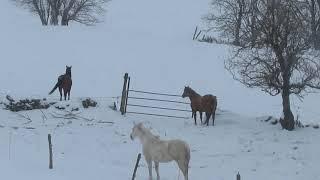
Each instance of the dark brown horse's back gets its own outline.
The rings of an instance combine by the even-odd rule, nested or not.
[[[216,108],[217,104],[217,100],[216,96],[214,96],[210,94],[206,95],[205,94],[202,98],[202,107],[203,107],[205,112],[213,112]]]

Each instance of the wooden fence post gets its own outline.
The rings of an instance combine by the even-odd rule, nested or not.
[[[141,158],[141,153],[139,153],[137,159],[134,170],[132,178],[132,180],[134,180],[136,176],[136,172],[139,164],[139,162]]]
[[[120,111],[123,116],[125,113],[125,105],[126,97],[127,89],[128,73],[125,73],[124,77],[124,81],[122,93],[121,102]]]
[[[236,177],[236,180],[241,180],[241,178],[239,172],[238,173]]]
[[[49,169],[53,169],[53,164],[52,155],[53,157],[52,149],[51,134],[48,134],[48,138],[49,148]]]
[[[130,77],[128,77],[128,84],[126,93],[125,104],[124,109],[124,113],[126,113],[127,107],[128,99],[130,88]]]

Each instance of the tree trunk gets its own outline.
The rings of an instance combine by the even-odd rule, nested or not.
[[[243,15],[244,1],[245,0],[237,0],[238,5],[239,7],[238,12],[236,25],[235,30],[235,39],[233,43],[235,45],[239,46],[240,44],[240,32]]]
[[[294,117],[292,111],[291,113],[290,102],[290,95],[289,84],[289,80],[284,80],[284,85],[282,93],[282,99],[283,111],[284,119],[280,119],[280,123],[282,127],[283,128],[290,131],[294,129]]]
[[[40,15],[40,19],[43,26],[47,26],[48,24],[46,20],[46,19],[41,16]]]
[[[253,48],[255,46],[258,34],[256,33],[258,33],[256,29],[257,25],[256,26],[257,12],[257,0],[253,0],[251,3],[251,12],[252,10],[251,19],[251,35],[252,33],[251,38],[251,47]]]
[[[55,26],[59,24],[58,21],[58,15],[59,15],[57,11],[56,10],[52,10],[51,15],[50,23],[51,25],[55,25]]]
[[[68,23],[70,19],[69,20],[70,12],[71,8],[74,6],[75,0],[71,0],[68,5],[63,11],[61,21],[61,25],[64,26],[68,26]]]
[[[44,10],[42,5],[42,1],[39,1],[39,2],[35,0],[32,1],[32,2],[35,9],[40,18],[41,22],[43,26],[47,26],[48,24],[45,14],[45,10]]]
[[[317,41],[317,33],[316,12],[316,5],[315,0],[311,0],[310,3],[311,3],[310,6],[312,7],[310,7],[311,23],[310,21],[311,25],[310,24],[311,28],[311,32],[312,34],[311,33],[312,38],[311,38],[313,42],[312,45],[313,43],[314,48],[316,48],[318,42]]]
[[[64,26],[68,26],[68,20],[69,22],[68,18],[68,15],[69,11],[65,10],[64,11],[61,18],[61,25]]]
[[[69,22],[68,18],[62,18],[61,23],[62,26],[68,26],[68,20]]]

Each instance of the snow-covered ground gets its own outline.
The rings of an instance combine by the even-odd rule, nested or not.
[[[264,180],[272,179],[277,180],[289,179],[293,180],[308,179],[320,179],[320,174],[318,170],[319,157],[318,155],[320,134],[318,130],[310,128],[306,129],[299,129],[294,132],[282,131],[279,126],[274,126],[259,120],[267,118],[251,118],[227,111],[218,111],[216,119],[216,126],[194,126],[192,119],[187,120],[136,116],[132,115],[123,116],[107,107],[113,102],[100,100],[97,108],[82,109],[80,105],[80,98],[69,102],[61,102],[60,106],[70,105],[67,110],[80,107],[78,116],[87,119],[54,119],[52,115],[65,114],[64,110],[58,110],[53,107],[43,111],[46,117],[38,110],[18,113],[31,117],[32,123],[15,113],[1,110],[0,131],[1,138],[0,145],[0,156],[1,160],[0,167],[4,170],[0,176],[5,179],[54,179],[67,180],[74,179],[83,180],[92,179],[96,180],[103,179],[130,179],[134,167],[137,154],[142,151],[139,141],[132,142],[129,137],[134,122],[142,122],[154,132],[164,139],[178,138],[183,139],[189,143],[191,147],[190,179],[217,179],[224,180],[235,179],[235,175],[239,171],[245,180],[253,180],[257,178]],[[177,165],[173,163],[160,164],[160,173],[163,180],[176,180],[180,176]],[[47,137],[48,133],[52,134],[54,157],[54,170],[48,170],[48,146]],[[137,180],[148,180],[146,163],[142,159],[137,175]]]
[[[58,27],[41,27],[37,17],[31,16],[27,11],[17,8],[8,0],[2,0],[0,4],[0,60],[1,64],[0,79],[0,101],[8,94],[16,98],[37,97],[55,101],[59,98],[57,92],[49,98],[47,94],[56,82],[58,75],[64,73],[65,65],[72,65],[73,81],[72,102],[62,102],[61,105],[69,104],[73,107],[80,107],[80,99],[84,97],[94,97],[100,105],[96,108],[86,109],[80,108],[80,115],[93,120],[64,120],[51,117],[51,113],[60,112],[53,107],[44,111],[47,119],[43,121],[43,114],[38,110],[20,113],[29,115],[32,120],[31,124],[16,114],[0,109],[0,167],[3,171],[0,177],[4,179],[76,179],[80,180],[119,179],[130,179],[136,156],[142,150],[138,142],[132,142],[128,136],[134,121],[143,122],[164,139],[179,138],[186,140],[191,147],[190,179],[219,179],[223,180],[235,179],[235,175],[239,170],[244,180],[257,179],[267,180],[300,179],[320,179],[319,166],[319,130],[308,128],[289,132],[281,130],[279,125],[275,126],[259,121],[270,115],[279,117],[281,112],[281,97],[271,97],[256,89],[248,89],[233,80],[231,76],[224,68],[224,60],[230,56],[228,47],[223,45],[209,44],[192,41],[192,37],[195,26],[201,25],[201,18],[209,9],[209,0],[113,0],[108,5],[105,22],[93,27],[74,25],[66,28]],[[115,100],[107,97],[120,96],[125,71],[131,75],[131,87],[138,90],[146,90],[166,93],[181,94],[185,85],[189,85],[201,94],[211,93],[217,96],[220,110],[217,115],[215,127],[194,126],[191,119],[186,120],[129,115],[123,116],[107,107]],[[306,97],[303,103],[293,97],[292,102],[293,112],[299,115],[301,122],[319,123],[318,103],[320,99],[318,94],[313,94]],[[178,180],[178,169],[174,163],[160,165],[160,172],[163,180]],[[48,150],[47,133],[53,134],[54,156],[54,170],[48,170]],[[148,178],[145,162],[143,160],[138,171],[137,180],[143,180]],[[114,124],[102,123],[111,120]],[[191,116],[187,112],[184,116]]]

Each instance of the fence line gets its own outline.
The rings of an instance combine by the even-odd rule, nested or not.
[[[180,101],[166,100],[152,98],[148,98],[138,97],[130,97],[130,96],[126,98],[130,99],[134,99],[145,100],[153,101],[168,102],[172,103],[187,104],[191,104],[189,103],[188,103]]]
[[[163,107],[155,106],[149,106],[143,105],[131,104],[127,104],[128,106],[141,107],[149,108],[156,109],[170,110],[175,111],[182,111],[187,112],[191,112],[193,111],[180,109],[172,108]]]
[[[185,119],[189,119],[189,117],[183,117],[179,116],[167,115],[160,114],[146,113],[141,112],[127,111],[126,113],[136,114],[147,115],[153,116],[166,117],[174,118]]]
[[[177,97],[181,97],[181,95],[177,95],[162,93],[158,93],[145,91],[135,90],[128,90],[131,92],[141,93],[146,94],[161,95],[166,96]]]

